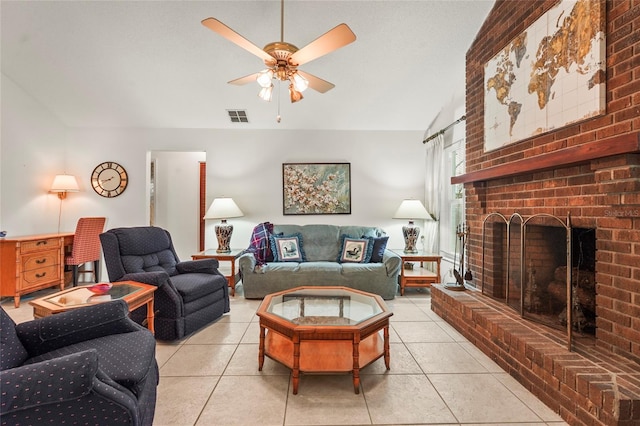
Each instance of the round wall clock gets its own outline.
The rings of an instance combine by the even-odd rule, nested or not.
[[[128,176],[126,171],[120,164],[113,162],[103,162],[94,168],[91,178],[91,184],[95,192],[101,196],[108,198],[119,196],[126,188],[128,183]]]

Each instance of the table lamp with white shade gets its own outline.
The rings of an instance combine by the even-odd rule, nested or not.
[[[221,219],[221,223],[215,226],[215,231],[218,242],[218,247],[216,251],[219,253],[228,253],[231,251],[230,246],[230,242],[233,231],[233,225],[227,223],[227,219],[244,216],[243,212],[242,212],[232,198],[228,197],[215,198],[214,200],[203,218],[204,219]]]
[[[414,224],[414,220],[421,219],[431,219],[431,217],[424,206],[421,201],[413,199],[404,199],[392,218],[397,219],[409,219],[408,225],[402,227],[405,244],[404,253],[419,253],[416,247],[419,234],[420,234],[420,228]]]

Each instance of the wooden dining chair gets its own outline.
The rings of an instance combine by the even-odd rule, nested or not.
[[[76,227],[71,254],[65,257],[65,265],[72,266],[73,282],[73,287],[77,286],[79,273],[93,273],[95,283],[99,282],[100,272],[101,245],[99,235],[103,232],[106,219],[105,217],[86,217],[79,219]],[[79,268],[89,262],[93,262],[93,269],[81,269]]]

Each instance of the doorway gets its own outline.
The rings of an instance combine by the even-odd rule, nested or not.
[[[171,235],[176,252],[181,260],[188,260],[194,254],[200,251],[202,213],[201,164],[206,164],[206,152],[164,151],[150,151],[149,197],[149,224],[166,229]]]

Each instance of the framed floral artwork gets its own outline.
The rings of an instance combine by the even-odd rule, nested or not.
[[[283,163],[283,215],[289,215],[351,214],[350,163]]]

